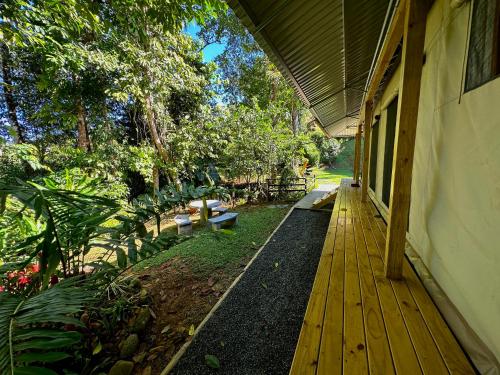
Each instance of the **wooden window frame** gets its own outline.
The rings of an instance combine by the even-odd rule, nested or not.
[[[500,76],[500,0],[497,0],[496,5],[495,15],[494,28],[493,45],[492,58],[492,66],[491,70],[492,72],[492,76],[491,80],[496,78]]]
[[[474,90],[500,77],[500,0],[496,0],[496,5],[494,19],[494,31],[491,55],[490,70],[490,74],[489,78],[478,84],[473,85],[472,87],[468,87],[467,80],[467,73],[469,66],[468,56],[470,52],[470,46],[467,47],[467,61],[464,84],[463,93],[466,93]],[[474,7],[479,0],[475,0],[471,2],[471,18],[474,13]],[[473,28],[472,30],[472,26],[469,30],[469,44],[472,37]]]

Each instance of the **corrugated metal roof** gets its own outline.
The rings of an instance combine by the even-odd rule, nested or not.
[[[284,75],[293,85],[301,98],[315,116],[327,134],[331,136],[351,136],[355,134],[361,103],[373,58],[391,0],[227,0],[230,6]]]

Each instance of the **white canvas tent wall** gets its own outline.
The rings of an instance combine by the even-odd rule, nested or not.
[[[468,325],[493,353],[496,359],[500,359],[500,153],[500,79],[495,80],[464,94],[463,81],[466,65],[469,19],[471,15],[471,1],[457,8],[448,0],[439,0],[434,3],[428,15],[425,47],[426,61],[423,68],[412,182],[408,240],[440,287],[459,312],[464,322],[450,310],[447,317],[463,344],[479,363],[483,373],[499,373],[498,364],[479,344],[467,329]],[[374,115],[380,115],[379,128],[376,189],[371,195],[377,203],[383,215],[387,216],[387,208],[382,201],[382,183],[386,121],[386,107],[398,93],[399,69],[391,79],[374,111]]]

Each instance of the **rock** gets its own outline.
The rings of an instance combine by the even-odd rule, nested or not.
[[[133,355],[137,349],[139,345],[139,338],[137,334],[131,334],[124,340],[121,346],[120,355],[120,357],[124,358],[129,357]]]
[[[129,284],[132,288],[136,289],[140,289],[142,287],[142,283],[140,279],[138,278],[132,278]]]
[[[147,303],[148,299],[148,291],[146,289],[142,288],[140,291],[139,298],[140,303]]]
[[[86,325],[88,324],[90,318],[88,313],[86,312],[85,312],[81,315],[80,320],[81,322]]]
[[[144,331],[151,318],[151,314],[149,308],[145,307],[140,309],[133,323],[131,331],[135,333],[140,333]]]
[[[138,354],[133,357],[133,361],[136,363],[141,363],[144,359],[145,358],[147,353],[145,352],[141,352],[143,353]]]
[[[113,366],[110,370],[108,375],[130,375],[132,372],[134,367],[134,363],[130,361],[118,360]]]
[[[152,370],[151,366],[148,366],[142,371],[142,375],[151,375],[152,371]]]

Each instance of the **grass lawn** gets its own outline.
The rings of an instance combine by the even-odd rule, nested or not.
[[[161,265],[170,259],[177,256],[182,258],[192,267],[193,271],[200,274],[209,273],[217,269],[240,265],[241,261],[249,259],[260,248],[284,217],[289,210],[289,206],[281,207],[261,205],[259,206],[242,206],[232,210],[240,213],[237,225],[230,229],[214,232],[207,228],[195,228],[193,237],[137,265],[139,269]]]
[[[334,183],[336,184],[340,184],[342,178],[352,178],[352,170],[348,169],[344,169],[324,168],[326,167],[321,168],[313,168],[313,174],[316,175],[316,185],[325,184],[330,184]]]

